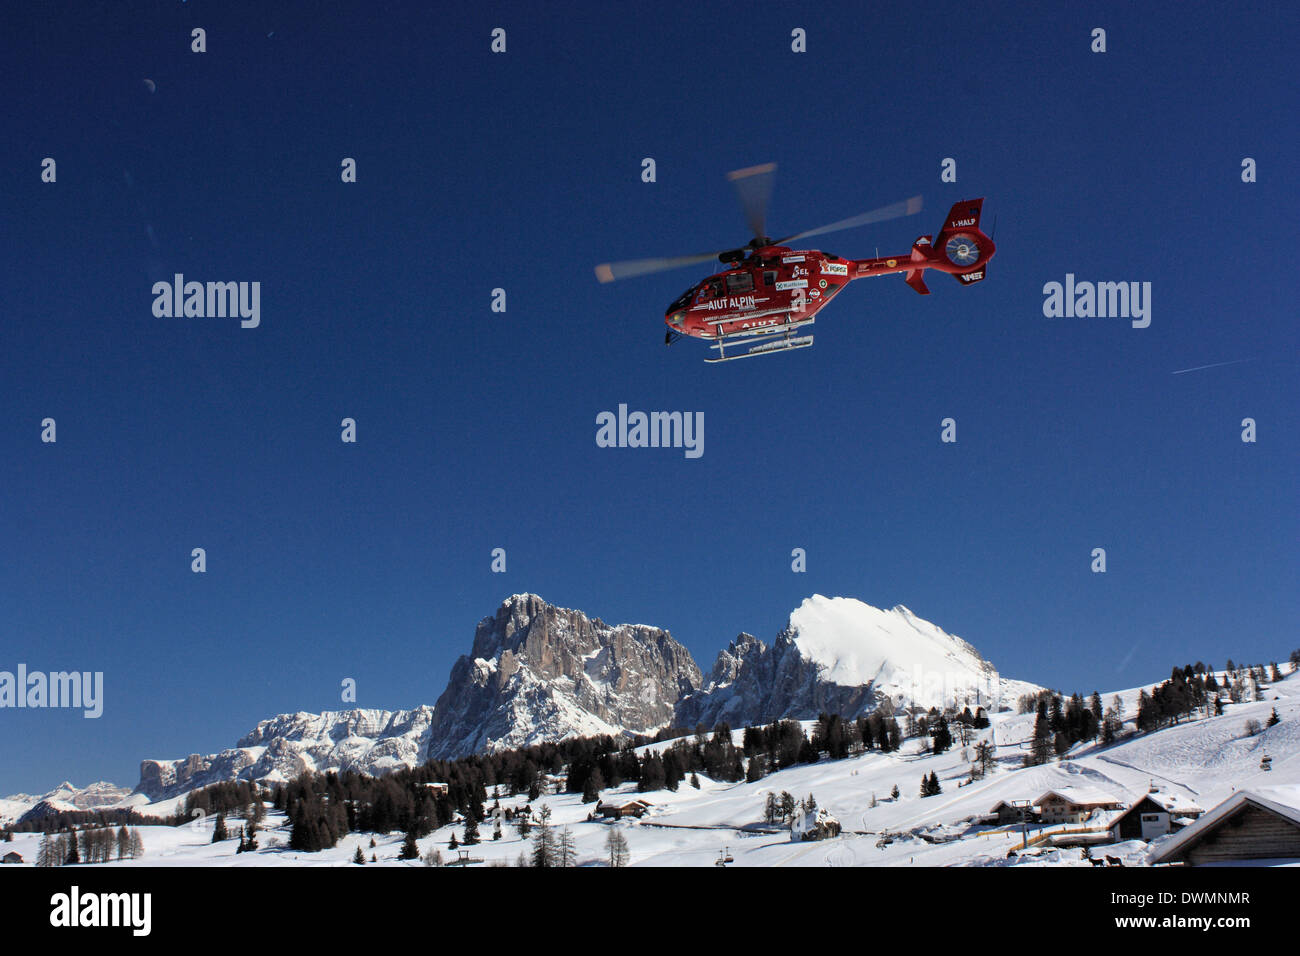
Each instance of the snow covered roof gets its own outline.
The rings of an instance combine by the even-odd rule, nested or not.
[[[1011,809],[1026,809],[1033,804],[1025,805],[1026,801],[1019,801],[1011,799],[1002,799],[989,810],[990,813],[996,813],[1001,807],[1005,806]]]
[[[1110,804],[1121,804],[1122,800],[1110,793],[1096,788],[1067,786],[1048,790],[1034,801],[1034,805],[1040,805],[1054,795],[1077,806],[1096,806]]]
[[[1300,784],[1238,791],[1161,846],[1159,850],[1151,859],[1152,863],[1167,862],[1188,846],[1248,803],[1270,811],[1300,826]]]
[[[1175,794],[1153,792],[1146,795],[1159,804],[1172,814],[1200,814],[1205,812],[1202,807]]]
[[[1109,825],[1112,829],[1129,816],[1137,812],[1153,812],[1144,806],[1148,800],[1172,816],[1184,815],[1183,820],[1194,819],[1196,815],[1205,812],[1202,808],[1175,795],[1161,793],[1152,791],[1146,794],[1111,820]]]

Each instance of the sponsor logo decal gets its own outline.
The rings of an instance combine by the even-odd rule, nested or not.
[[[847,276],[848,272],[847,264],[822,262],[820,272],[824,275],[832,275]]]
[[[808,284],[806,279],[798,279],[794,280],[780,281],[775,284],[778,291],[786,291],[794,289],[806,289]]]

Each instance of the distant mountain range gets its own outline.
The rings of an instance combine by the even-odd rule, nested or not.
[[[362,709],[281,715],[262,721],[231,750],[173,760],[144,760],[131,802],[158,801],[222,780],[285,781],[305,771],[359,770],[373,775],[421,763],[577,736],[649,734],[668,726],[712,726],[723,720],[738,728],[782,718],[811,719],[823,711],[854,717],[880,707],[981,706],[990,711],[1014,707],[1017,696],[1040,688],[1005,678],[969,644],[899,606],[887,612],[850,598],[808,597],[770,646],[744,632],[719,654],[706,680],[687,649],[665,630],[647,625],[610,625],[576,610],[554,607],[535,594],[515,594],[477,625],[470,653],[459,658],[436,705],[401,711]],[[29,799],[29,809],[120,804],[129,794],[106,783],[79,790],[67,784],[40,798],[17,794],[3,805],[12,808]]]
[[[65,781],[44,795],[15,794],[0,800],[0,823],[37,819],[60,812],[90,810],[120,805],[131,797],[133,791],[107,782],[97,782],[80,789],[70,782]]]

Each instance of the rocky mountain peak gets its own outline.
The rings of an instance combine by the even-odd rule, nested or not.
[[[471,654],[457,660],[446,689],[437,702],[429,746],[430,758],[442,758],[582,734],[649,733],[671,721],[676,700],[698,688],[703,678],[690,653],[663,629],[642,625],[623,624],[613,627],[576,610],[551,605],[535,594],[516,594],[505,600],[494,615],[484,618],[477,626]]]

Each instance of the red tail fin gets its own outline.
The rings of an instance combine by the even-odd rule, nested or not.
[[[995,248],[991,239],[981,231],[980,226],[983,198],[958,202],[953,205],[943,226],[934,243],[936,250],[955,266],[971,265],[967,271],[953,273],[956,279],[965,286],[982,280],[986,277],[987,263]]]

